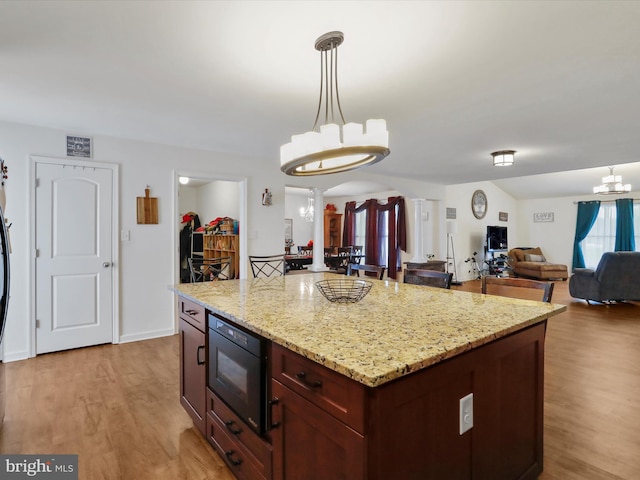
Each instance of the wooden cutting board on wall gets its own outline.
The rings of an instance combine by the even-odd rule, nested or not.
[[[145,197],[137,197],[137,224],[158,224],[158,197],[150,197],[150,188],[145,188]]]

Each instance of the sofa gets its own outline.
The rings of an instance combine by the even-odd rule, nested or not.
[[[596,269],[576,268],[569,282],[569,292],[572,297],[582,299],[602,302],[630,300],[640,300],[640,252],[606,252],[602,256]]]
[[[568,269],[566,265],[547,262],[546,258],[539,247],[533,248],[513,248],[508,253],[509,261],[509,265],[515,276],[544,280],[558,279],[567,280],[568,276]]]

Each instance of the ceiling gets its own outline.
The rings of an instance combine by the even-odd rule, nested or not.
[[[319,84],[319,59],[313,43],[319,35],[334,30],[344,31],[345,41],[340,48],[339,76],[342,107],[347,121],[363,122],[368,118],[386,118],[390,135],[391,156],[368,169],[373,173],[417,179],[444,185],[493,180],[516,198],[588,194],[612,164],[625,182],[640,187],[640,39],[637,26],[640,21],[640,2],[416,1],[220,1],[198,2],[178,1],[80,2],[76,1],[0,1],[0,120],[52,127],[79,134],[104,135],[260,157],[279,169],[279,148],[293,134],[310,130],[315,114]],[[502,149],[517,149],[515,167],[492,168],[489,152]]]

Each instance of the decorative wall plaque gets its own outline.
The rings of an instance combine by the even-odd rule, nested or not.
[[[533,220],[535,223],[539,223],[554,222],[554,213],[552,212],[540,212],[538,213],[534,213],[533,216]]]

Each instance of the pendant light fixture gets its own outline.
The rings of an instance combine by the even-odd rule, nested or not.
[[[621,194],[627,193],[631,191],[631,184],[622,184],[622,179],[620,175],[614,175],[613,172],[614,167],[609,165],[610,174],[602,178],[602,184],[598,186],[593,187],[593,193],[598,195]]]
[[[491,153],[491,155],[493,158],[493,166],[512,166],[514,163],[514,159],[516,151],[512,150],[502,150]]]
[[[282,146],[280,155],[282,171],[288,175],[299,176],[310,176],[343,172],[379,162],[390,153],[388,146],[388,133],[385,120],[379,119],[368,119],[364,133],[362,124],[346,123],[341,108],[338,88],[337,69],[337,47],[342,44],[344,37],[342,32],[335,31],[324,34],[316,40],[315,47],[320,53],[321,65],[319,102],[315,121],[311,131],[291,137],[291,142]],[[324,124],[317,129],[320,116],[324,105]],[[342,125],[335,124],[335,118],[338,114]]]

